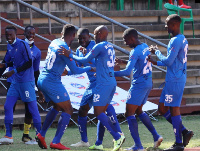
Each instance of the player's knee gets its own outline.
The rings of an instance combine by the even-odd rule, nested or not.
[[[87,116],[88,112],[88,111],[80,108],[78,114],[80,117],[84,117]]]

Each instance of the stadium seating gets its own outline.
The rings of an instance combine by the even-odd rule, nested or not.
[[[180,11],[186,11],[190,13],[190,17],[188,18],[181,18],[182,21],[180,25],[180,29],[182,34],[184,34],[184,26],[185,22],[192,22],[193,36],[193,38],[195,38],[194,31],[194,21],[193,16],[192,9],[179,8],[179,7],[172,5],[168,3],[167,3],[163,6],[166,8],[169,15],[174,14],[178,14],[180,17]]]
[[[117,10],[119,10],[123,11],[124,9],[124,0],[117,0]],[[155,9],[158,10],[162,10],[162,6],[163,0],[156,0],[156,4]],[[109,0],[109,11],[111,7],[111,4],[112,0]],[[148,11],[150,8],[150,2],[152,1],[148,0]],[[134,11],[134,0],[132,0],[132,7]]]

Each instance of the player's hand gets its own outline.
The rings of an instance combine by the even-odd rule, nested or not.
[[[0,68],[4,68],[5,67],[5,63],[0,63]]]
[[[64,71],[61,76],[66,76],[68,73],[67,69],[65,67]]]
[[[69,57],[69,56],[71,53],[70,49],[68,50],[65,48],[61,46],[60,45],[60,49],[58,49],[59,55],[63,55],[67,57]]]
[[[96,72],[96,67],[91,67],[91,71],[90,69],[91,72]]]
[[[80,50],[80,53],[81,51],[84,56],[85,56],[87,52],[87,49],[83,47],[82,47],[78,50]]]
[[[115,65],[119,65],[122,64],[122,60],[120,58],[116,57],[115,60]]]
[[[153,64],[153,65],[157,65],[157,61],[154,60],[151,55],[148,55],[148,56],[147,60]]]
[[[38,102],[40,103],[44,103],[45,99],[44,95],[43,94],[39,89],[38,91],[38,95],[39,97]]]
[[[9,71],[2,75],[3,78],[7,78],[6,79],[10,77],[15,73],[14,70],[10,70],[12,71]]]
[[[156,44],[156,46],[151,45],[149,48],[149,51],[154,54],[155,54],[155,52],[158,48]]]

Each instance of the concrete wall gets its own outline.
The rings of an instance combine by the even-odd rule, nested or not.
[[[109,2],[109,0],[75,0],[75,1],[92,9],[96,11],[108,10]],[[64,0],[51,0],[51,11],[77,10],[78,12],[78,8],[71,4],[70,4]],[[1,0],[0,3],[0,11],[3,12],[11,12],[16,11],[16,2],[15,2],[12,0]],[[49,10],[48,9],[47,4],[47,0],[23,0],[45,11]],[[148,5],[148,0],[135,0],[134,7],[135,5],[135,10],[143,10],[147,9]],[[199,4],[195,3],[195,0],[184,0],[184,3],[188,5],[192,6],[193,9],[199,9],[200,7],[200,2]],[[132,0],[125,0],[124,7],[125,10],[132,10]],[[112,10],[116,10],[116,1],[114,0],[112,0],[111,9]],[[155,9],[155,0],[152,0],[151,2],[150,9]],[[20,10],[23,11],[29,11],[28,9],[24,7],[20,7]],[[164,4],[164,3],[168,2],[167,0],[163,0],[163,6]]]

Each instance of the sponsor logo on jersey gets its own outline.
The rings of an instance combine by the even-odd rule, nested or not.
[[[70,76],[76,78],[80,79],[84,79],[86,78],[82,75],[72,75]]]
[[[116,101],[111,101],[110,104],[114,106],[119,106],[119,103],[115,102]]]
[[[84,95],[76,92],[69,92],[69,94],[76,97],[80,98],[84,97],[82,96]]]
[[[76,83],[70,83],[70,85],[76,88],[81,89],[85,89],[87,88],[83,85]]]
[[[72,57],[71,59],[70,57],[70,61],[73,61]]]

